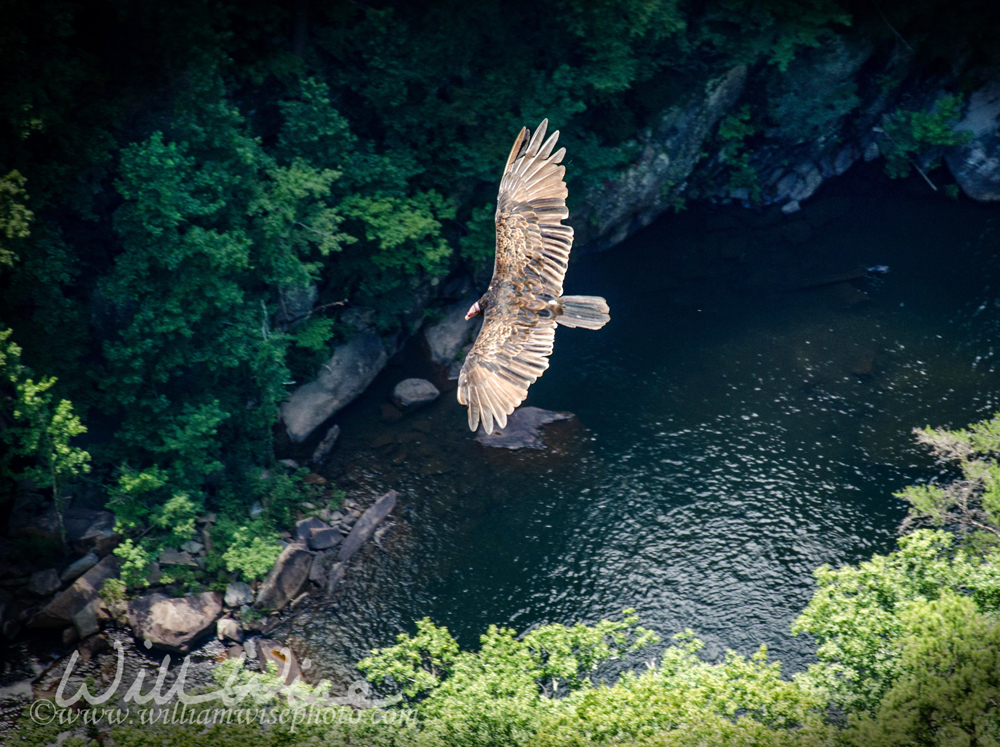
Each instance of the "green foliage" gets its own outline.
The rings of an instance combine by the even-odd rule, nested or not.
[[[0,330],[0,392],[4,396],[0,403],[0,422],[7,421],[0,434],[0,438],[8,447],[0,463],[6,470],[14,458],[25,460],[27,465],[19,474],[32,480],[41,488],[51,488],[61,518],[63,507],[63,488],[66,480],[90,471],[90,454],[79,447],[69,445],[72,439],[86,432],[78,416],[74,415],[72,403],[65,399],[55,402],[51,390],[56,383],[55,377],[44,378],[37,383],[29,377],[29,370],[20,363],[21,349],[11,341],[11,330]]]
[[[793,625],[793,633],[807,632],[817,637],[819,664],[810,669],[811,676],[829,691],[833,703],[849,712],[873,712],[901,673],[901,656],[906,629],[903,618],[913,604],[939,598],[948,593],[970,595],[982,612],[1000,611],[1000,570],[995,557],[986,560],[952,549],[953,535],[942,531],[919,530],[899,540],[900,549],[887,556],[874,555],[870,561],[836,570],[824,565],[815,571],[818,588],[809,604]]]
[[[755,203],[761,200],[762,192],[757,172],[750,164],[751,151],[747,147],[745,140],[757,132],[751,121],[750,105],[744,105],[737,113],[724,117],[719,124],[717,136],[722,145],[719,155],[720,162],[727,167],[728,175],[727,185],[730,190],[739,189],[746,189],[750,200]]]
[[[899,678],[881,701],[874,715],[864,714],[853,722],[847,734],[848,743],[870,747],[924,745],[1000,745],[1000,629],[995,620],[983,615],[970,598],[947,593],[934,601],[916,601],[900,618],[905,631],[900,642]]]
[[[13,265],[17,256],[12,247],[16,240],[26,238],[29,234],[29,226],[34,214],[25,205],[27,195],[25,189],[26,179],[15,169],[0,179],[0,267]]]
[[[883,118],[880,147],[886,160],[886,171],[891,178],[902,178],[911,174],[911,167],[917,160],[929,158],[925,171],[940,166],[940,154],[932,149],[966,143],[971,135],[966,132],[955,132],[952,128],[959,120],[963,96],[944,95],[935,101],[930,111],[916,111],[899,109]]]
[[[105,580],[100,589],[99,593],[106,606],[112,607],[125,601],[126,597],[127,587],[125,581],[120,578],[110,578]]]
[[[113,551],[114,555],[118,558],[120,566],[120,579],[126,588],[143,588],[149,585],[148,577],[152,569],[154,558],[143,544],[134,542],[131,538],[126,538]]]
[[[151,518],[151,523],[168,534],[167,541],[176,546],[192,538],[195,533],[195,520],[199,512],[199,508],[186,493],[177,493],[156,509]]]
[[[983,534],[995,544],[1000,537],[1000,420],[1000,413],[991,419],[974,424],[965,429],[950,430],[925,428],[914,430],[919,442],[930,447],[939,461],[959,468],[961,477],[945,485],[930,485],[910,486],[895,495],[911,504],[906,526],[958,526],[966,536],[969,532]]]
[[[165,471],[154,466],[142,471],[131,469],[126,465],[121,471],[117,485],[109,489],[108,507],[115,513],[119,531],[129,531],[143,528],[148,517],[160,500],[161,491],[167,483],[168,478]]]
[[[847,46],[841,39],[828,39],[821,46],[806,51],[796,63],[782,75],[769,78],[767,88],[767,117],[774,133],[795,144],[825,140],[836,135],[843,118],[853,112],[861,103],[857,90],[857,83],[852,75],[854,61],[850,58],[858,52]]]
[[[259,527],[242,526],[235,530],[222,558],[228,572],[240,571],[244,579],[249,581],[262,577],[270,570],[282,549],[274,536],[261,535]]]

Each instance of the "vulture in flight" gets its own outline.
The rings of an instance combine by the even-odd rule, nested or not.
[[[548,368],[557,324],[596,330],[609,322],[609,308],[604,298],[589,296],[563,296],[563,283],[574,234],[572,227],[561,224],[568,216],[566,202],[565,166],[560,165],[566,148],[553,152],[558,138],[558,130],[546,138],[547,120],[543,120],[532,137],[527,128],[522,128],[509,155],[500,185],[496,215],[496,250],[493,277],[485,294],[468,311],[466,319],[483,314],[484,324],[460,371],[457,393],[458,401],[468,408],[468,424],[475,432],[481,419],[486,434],[506,427],[507,417],[524,401],[529,386]]]

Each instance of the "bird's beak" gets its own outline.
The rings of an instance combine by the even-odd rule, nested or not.
[[[465,319],[468,320],[480,314],[481,312],[480,306],[478,301],[472,305],[466,314]]]

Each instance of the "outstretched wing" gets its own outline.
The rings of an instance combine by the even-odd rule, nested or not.
[[[494,422],[504,429],[509,414],[525,399],[528,387],[546,370],[553,345],[556,324],[553,304],[561,295],[574,230],[560,222],[569,216],[566,204],[565,166],[559,165],[565,154],[564,148],[553,153],[559,131],[545,139],[547,123],[545,119],[531,138],[526,127],[522,129],[510,153],[500,187],[496,217],[497,245],[494,272],[489,291],[483,327],[460,372],[458,390],[459,403],[467,405],[470,430],[476,430],[481,418],[486,432],[492,434]]]

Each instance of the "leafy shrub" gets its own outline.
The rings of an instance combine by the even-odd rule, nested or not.
[[[902,178],[908,176],[918,160],[929,156],[928,171],[940,165],[940,155],[932,148],[962,144],[968,141],[970,134],[966,132],[956,132],[952,129],[959,119],[963,96],[944,95],[935,101],[930,111],[897,110],[883,118],[880,147],[886,160],[886,171],[891,178]]]
[[[222,558],[228,571],[240,571],[244,579],[248,581],[262,577],[270,570],[282,549],[273,536],[262,536],[259,532],[259,527],[242,526],[236,529]]]

